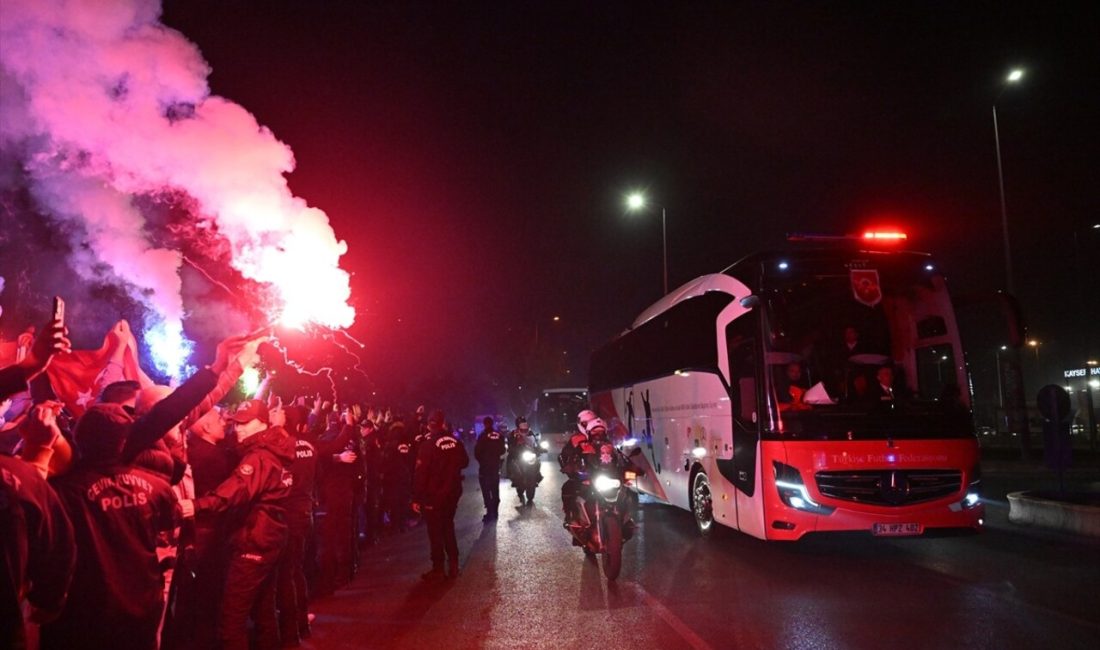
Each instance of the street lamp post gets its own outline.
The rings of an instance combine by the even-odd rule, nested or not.
[[[1014,345],[1005,354],[1003,379],[1005,392],[1005,411],[1007,428],[1019,432],[1022,457],[1026,458],[1030,457],[1030,441],[1022,378],[1020,349]],[[994,100],[992,106],[999,190],[1005,265],[1005,290],[1011,295],[1015,295],[1010,243],[1003,175],[1003,170],[997,114],[997,103],[1008,87],[1017,83],[1023,78],[1024,73],[1022,69],[1014,69],[1005,77],[1000,91]]]
[[[992,108],[999,188],[1003,239],[1004,243],[1005,270],[1006,276],[1006,289],[1010,294],[1014,294],[1014,287],[1008,226],[1003,174],[1003,170],[996,105],[1001,96],[1010,84],[1015,84],[1023,78],[1023,71],[1019,69],[1013,69],[1006,78],[1001,91],[994,100]]]
[[[666,210],[664,206],[661,206],[662,238],[662,257],[663,279],[663,295],[668,295],[667,233],[666,220]],[[628,210],[633,211],[638,211],[644,209],[647,204],[647,200],[644,194],[640,192],[633,192],[627,196],[626,203]]]

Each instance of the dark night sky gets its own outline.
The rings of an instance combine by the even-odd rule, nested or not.
[[[991,107],[1010,66],[1027,67],[1024,83],[1005,92],[998,105],[1016,280],[1032,330],[1054,355],[1100,355],[1096,280],[1100,217],[1099,131],[1094,124],[1100,108],[1100,10],[1087,3],[565,3],[267,2],[171,0],[163,20],[196,42],[212,67],[211,89],[245,106],[294,149],[299,168],[289,177],[293,191],[327,212],[351,250],[346,259],[361,316],[355,330],[368,345],[368,363],[377,379],[418,377],[428,367],[466,365],[501,355],[502,341],[533,331],[536,323],[574,356],[574,372],[584,375],[587,352],[620,330],[660,294],[660,213],[641,219],[624,215],[620,198],[628,188],[642,186],[667,209],[671,286],[719,269],[755,249],[779,245],[787,231],[854,231],[875,218],[906,226],[913,247],[935,253],[947,268],[955,293],[1001,289],[1004,276]],[[1073,233],[1076,228],[1086,269],[1074,269]]]

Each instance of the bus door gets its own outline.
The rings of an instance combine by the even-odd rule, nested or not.
[[[729,320],[722,330],[725,356],[721,361],[729,388],[732,441],[730,455],[721,454],[715,463],[722,476],[736,487],[738,529],[755,528],[757,517],[752,517],[749,512],[742,513],[742,506],[752,500],[756,493],[758,457],[761,424],[759,367],[760,363],[760,316],[742,307],[736,318]]]

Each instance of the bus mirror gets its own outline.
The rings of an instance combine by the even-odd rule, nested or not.
[[[740,302],[741,306],[747,309],[753,309],[759,306],[760,302],[760,298],[755,295],[750,295],[740,299],[739,304]]]

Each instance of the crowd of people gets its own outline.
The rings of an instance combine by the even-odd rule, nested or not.
[[[0,401],[32,388],[33,402],[14,428],[18,443],[0,455],[0,567],[0,648],[270,648],[298,646],[312,631],[309,603],[347,585],[357,570],[361,550],[386,535],[423,523],[430,541],[432,565],[424,580],[453,580],[460,571],[453,522],[469,457],[459,435],[453,436],[443,413],[419,407],[406,418],[396,411],[322,398],[263,395],[244,400],[231,409],[219,407],[246,368],[254,365],[263,336],[229,338],[218,345],[215,360],[174,389],[124,379],[104,385],[77,417],[40,384],[51,359],[71,351],[65,327],[57,318],[38,334],[22,359],[0,371]],[[483,471],[500,466],[503,449],[494,458],[482,451],[478,457]]]

